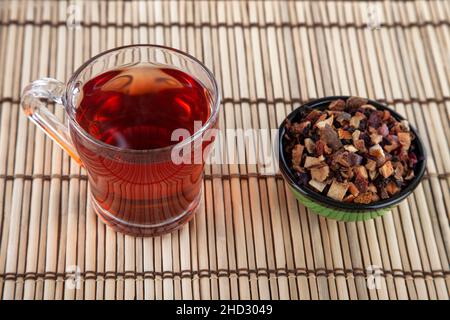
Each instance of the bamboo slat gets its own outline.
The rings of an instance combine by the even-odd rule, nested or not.
[[[450,6],[446,0],[416,1],[210,0],[109,1],[103,0],[0,0],[0,232],[0,299],[7,299],[323,299],[449,299],[450,291],[450,151]],[[170,46],[190,53],[205,63],[218,79],[223,99],[219,122],[220,129],[275,129],[288,113],[308,100],[331,95],[360,95],[385,102],[409,119],[419,132],[428,152],[426,175],[423,181],[410,197],[384,217],[364,222],[343,223],[317,216],[296,201],[273,163],[266,167],[250,162],[251,152],[243,139],[226,137],[227,158],[234,154],[239,163],[206,164],[200,207],[193,220],[176,232],[153,238],[136,238],[113,232],[97,218],[89,200],[89,188],[85,172],[22,114],[19,103],[22,89],[35,78],[52,77],[64,81],[87,59],[107,49],[137,43],[149,43]],[[50,104],[49,108],[61,119],[65,116],[62,107]]]

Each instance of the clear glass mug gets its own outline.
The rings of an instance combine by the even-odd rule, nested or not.
[[[217,125],[220,101],[220,96],[217,83],[212,73],[200,62],[192,56],[172,48],[153,45],[131,45],[106,51],[94,57],[82,65],[72,76],[66,85],[54,79],[46,78],[35,81],[24,89],[21,104],[26,115],[86,169],[90,188],[90,199],[97,214],[105,223],[117,231],[136,236],[154,236],[173,231],[191,219],[200,201],[204,160],[213,139],[210,133]],[[109,70],[131,66],[139,63],[147,63],[182,70],[200,82],[205,89],[209,100],[210,115],[206,122],[194,134],[178,143],[158,149],[140,150],[121,148],[107,144],[93,137],[78,124],[75,116],[83,84],[96,76]],[[64,107],[66,123],[62,123],[47,107],[44,100],[51,101]],[[172,160],[172,154],[179,154],[185,159],[192,159],[181,164]]]

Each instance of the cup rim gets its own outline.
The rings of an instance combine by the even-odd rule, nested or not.
[[[218,116],[221,99],[221,95],[217,81],[213,74],[200,60],[189,54],[180,50],[167,46],[152,44],[135,44],[117,47],[102,52],[92,57],[81,65],[72,75],[69,79],[66,85],[63,104],[67,114],[76,129],[82,136],[98,146],[117,152],[135,154],[140,154],[159,153],[179,148],[181,149],[203,135],[206,130],[211,128]],[[177,143],[160,148],[148,149],[139,149],[123,148],[108,144],[94,137],[85,130],[76,120],[74,116],[72,101],[69,97],[75,83],[81,72],[98,59],[110,53],[124,49],[135,48],[141,48],[143,47],[152,48],[167,51],[181,55],[199,65],[213,85],[213,90],[214,94],[213,98],[211,114],[201,128],[186,139]]]
[[[405,188],[393,197],[367,204],[362,204],[348,203],[335,200],[303,186],[298,185],[291,170],[287,164],[284,154],[283,145],[283,140],[286,122],[293,119],[305,107],[315,108],[320,107],[324,104],[339,99],[347,100],[350,96],[329,96],[322,98],[312,100],[295,109],[284,119],[279,128],[278,134],[280,171],[287,182],[297,191],[303,195],[319,203],[327,206],[331,208],[342,209],[350,211],[365,211],[382,209],[390,207],[397,204],[411,194],[418,185],[422,179],[426,168],[426,160],[427,156],[425,147],[416,129],[409,122],[410,129],[416,137],[415,142],[417,149],[418,162],[415,171],[416,175]],[[380,110],[388,110],[398,120],[407,120],[394,110],[385,105],[375,100],[367,99],[368,103]]]

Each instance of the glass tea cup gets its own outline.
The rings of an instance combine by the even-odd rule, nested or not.
[[[212,74],[203,64],[193,57],[175,49],[154,45],[131,45],[106,51],[94,57],[82,65],[71,77],[66,85],[54,79],[46,78],[35,81],[24,89],[21,104],[26,115],[66,151],[76,161],[86,169],[90,188],[90,199],[93,207],[100,218],[108,225],[117,231],[136,236],[154,236],[173,231],[191,219],[200,202],[204,160],[211,143],[211,132],[217,127],[220,99],[217,82]],[[179,142],[162,147],[151,149],[134,149],[108,144],[92,136],[78,123],[76,115],[82,95],[82,86],[95,77],[108,71],[131,67],[142,64],[181,70],[201,84],[208,100],[209,116],[193,133]],[[66,123],[61,122],[47,107],[43,99],[64,106]],[[183,159],[174,161],[174,154]]]

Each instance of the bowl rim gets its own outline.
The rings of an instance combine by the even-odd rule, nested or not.
[[[425,172],[426,166],[427,153],[422,141],[415,128],[409,123],[410,129],[417,138],[412,141],[416,146],[416,152],[418,160],[415,170],[416,175],[405,188],[401,190],[398,194],[393,197],[368,204],[361,204],[341,202],[328,197],[303,186],[299,186],[296,182],[292,171],[288,166],[284,155],[283,144],[286,122],[295,118],[300,111],[307,107],[314,108],[323,107],[324,104],[339,99],[346,100],[352,96],[328,96],[318,99],[313,99],[293,110],[283,121],[279,127],[278,131],[279,167],[283,176],[294,189],[303,195],[329,207],[339,209],[343,209],[351,211],[361,211],[376,210],[390,207],[396,205],[412,193],[421,181]],[[374,106],[379,110],[388,110],[398,121],[407,120],[394,110],[390,108],[386,105],[375,100],[367,99],[369,104]]]

